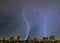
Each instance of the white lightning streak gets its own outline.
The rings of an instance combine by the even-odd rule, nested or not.
[[[26,36],[24,40],[26,40],[28,36],[29,32],[29,24],[27,18],[25,16],[25,9],[23,9],[23,18],[25,21],[27,25],[27,32]]]
[[[46,16],[44,16],[44,36],[47,36],[46,33],[47,35],[46,30]],[[32,8],[34,11],[40,13],[39,9],[40,11],[40,9],[41,8],[37,9]]]
[[[46,36],[46,17],[44,15],[44,36]]]

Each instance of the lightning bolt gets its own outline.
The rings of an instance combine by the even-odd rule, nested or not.
[[[47,31],[46,26],[47,26],[46,23],[46,16],[42,16],[44,17],[44,37],[48,36],[47,35],[46,29]],[[31,8],[34,10],[34,11],[40,13],[40,8],[38,9]]]
[[[47,36],[46,29],[47,31],[46,26],[46,16],[42,16],[44,17],[44,36],[45,38]],[[36,12],[40,13],[39,9],[40,10],[40,8],[38,9],[35,9],[33,8],[35,12]]]
[[[46,36],[46,16],[44,16],[44,36]]]
[[[25,16],[25,9],[23,9],[23,20],[24,18],[26,25],[27,23],[27,32],[26,36],[24,40],[26,40],[28,36],[29,32],[29,24],[27,18]]]

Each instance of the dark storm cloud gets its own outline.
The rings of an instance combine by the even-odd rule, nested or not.
[[[20,8],[18,8],[18,2],[19,2],[18,0],[16,1],[16,0],[0,0],[0,35],[2,38],[3,36],[9,36],[14,33],[14,30],[21,25],[19,25],[19,22],[20,20],[18,20],[19,19],[19,16],[21,18],[20,15],[21,13],[20,13],[20,10],[19,10]],[[21,7],[19,6],[19,7]],[[20,4],[19,5],[20,5]],[[19,13],[19,14],[18,14]],[[19,26],[18,25],[19,25]]]
[[[31,31],[30,29],[31,34],[30,32],[29,35],[30,37],[34,37],[36,33],[38,36],[36,37],[40,37],[43,36],[43,32],[44,28],[43,30],[44,26],[44,22],[43,18],[44,20],[43,15],[45,16],[46,14],[47,18],[47,23],[48,27],[47,25],[48,30],[47,28],[48,33],[47,31],[48,35],[49,36],[52,32],[55,36],[56,34],[56,36],[58,39],[60,35],[58,33],[60,29],[60,0],[0,0],[0,32],[1,38],[3,36],[7,36],[7,37],[11,35],[12,34],[16,36],[16,35],[21,34],[23,40],[25,38],[27,30],[27,26],[25,21],[24,20],[23,15],[22,17],[23,12],[23,8],[25,8],[25,16],[27,19],[29,23]],[[37,13],[36,10],[33,9],[38,9]],[[54,29],[54,33],[53,31]]]

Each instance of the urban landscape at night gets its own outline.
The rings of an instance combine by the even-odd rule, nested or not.
[[[21,40],[20,37],[20,35],[18,35],[17,38],[14,38],[14,36],[12,36],[8,39],[5,39],[5,37],[2,38],[2,40],[0,40],[0,43],[60,43],[60,40],[56,40],[55,37],[56,36],[52,36],[54,35],[48,37],[36,38],[30,39],[30,37],[29,37],[25,40]]]

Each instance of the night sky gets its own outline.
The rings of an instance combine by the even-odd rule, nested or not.
[[[12,35],[16,37],[17,35],[21,35],[21,39],[26,39],[26,37],[30,36],[28,37],[32,38],[36,37],[41,38],[45,36],[47,36],[47,37],[51,35],[55,35],[56,37],[56,39],[60,39],[60,0],[0,0],[0,38],[4,37],[4,36],[8,38],[9,37]]]

